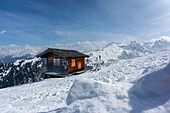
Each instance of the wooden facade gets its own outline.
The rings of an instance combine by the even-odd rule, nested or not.
[[[62,75],[67,75],[73,73],[77,71],[80,71],[85,69],[85,57],[89,57],[89,56],[74,50],[65,50],[49,48],[48,49],[38,55],[37,56],[37,57],[46,58],[47,66],[46,72],[51,72],[60,73]]]
[[[67,72],[67,68],[65,68],[62,64],[63,61],[67,61],[67,59],[63,58],[60,56],[53,53],[49,54],[46,58],[47,58],[47,72],[53,72],[65,74],[69,73]],[[59,66],[55,66],[54,61],[54,59],[60,59],[60,64],[59,62],[60,65]]]
[[[84,70],[85,68],[85,63],[84,58],[69,58],[68,61],[69,73],[73,72],[77,70]],[[75,60],[75,66],[72,66],[72,60]]]

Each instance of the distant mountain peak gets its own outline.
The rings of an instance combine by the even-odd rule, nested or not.
[[[161,41],[166,42],[170,42],[170,37],[165,36],[161,36],[160,38],[151,39],[150,43],[151,42],[163,42]]]
[[[91,56],[89,59],[92,61],[96,61],[94,60],[100,55],[102,59],[102,61],[106,62],[110,60],[126,59],[133,58],[141,56],[155,52],[167,49],[168,48],[170,48],[170,38],[166,37],[162,37],[159,39],[154,39],[150,41],[146,42],[140,42],[133,40],[135,41],[131,41],[128,43],[120,43],[112,42],[108,44],[108,45],[97,51],[92,52],[88,53],[92,55]]]
[[[22,47],[18,46],[14,47],[8,46],[1,47],[0,45],[0,63],[4,62],[6,63],[13,62],[18,59],[28,59],[32,58],[41,51],[42,51],[42,48],[40,47],[32,47],[27,45],[27,46]]]

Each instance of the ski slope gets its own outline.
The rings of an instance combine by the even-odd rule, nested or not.
[[[47,79],[39,82],[6,88],[0,90],[0,111],[3,113],[21,113],[25,112],[30,113],[42,112],[53,113],[59,112],[64,113],[80,112],[97,113],[111,113],[109,112],[118,113],[137,113],[135,112],[157,113],[161,112],[166,113],[170,113],[170,88],[169,90],[170,72],[169,74],[170,67],[169,60],[170,62],[170,50],[166,49],[166,50],[157,52],[140,57],[138,57],[131,59],[125,59],[119,60],[108,65],[103,66],[101,70],[94,72],[89,71],[83,74],[69,77],[65,78],[59,78]],[[156,90],[159,85],[159,91]],[[154,85],[157,84],[157,86]]]

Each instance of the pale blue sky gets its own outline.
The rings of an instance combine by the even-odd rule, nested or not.
[[[94,44],[105,44],[101,42],[121,41],[138,40],[140,41],[149,40],[152,38],[156,38],[163,35],[170,36],[170,0],[0,0],[0,45],[5,46],[13,44],[21,46],[27,45],[34,46],[43,46],[65,44],[72,44],[79,43],[83,44],[90,43],[94,42]]]

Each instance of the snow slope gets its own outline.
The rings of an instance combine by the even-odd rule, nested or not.
[[[70,113],[74,112],[78,113],[80,112],[97,113],[108,113],[112,112],[117,113],[125,113],[129,112],[133,113],[144,112],[149,112],[156,113],[163,112],[167,113],[170,112],[170,101],[169,86],[164,90],[158,90],[163,92],[158,95],[154,96],[147,95],[146,98],[142,98],[134,92],[141,92],[148,93],[148,90],[152,91],[152,84],[149,84],[149,82],[157,82],[158,79],[149,79],[156,77],[161,78],[160,81],[166,80],[169,70],[170,50],[166,49],[167,50],[152,53],[144,56],[131,59],[123,59],[111,64],[112,65],[102,67],[102,69],[96,72],[89,71],[83,74],[69,77],[65,78],[61,78],[47,79],[43,81],[11,87],[3,89],[0,89],[0,111],[4,113],[21,113],[25,112],[30,113],[40,112],[57,113],[55,112]],[[145,86],[145,82],[151,88],[139,90],[141,86]],[[146,81],[140,82],[143,78],[146,78]],[[159,87],[161,89],[165,84]],[[169,85],[167,81],[165,85]]]
[[[144,98],[150,97],[157,96],[165,94],[169,92],[170,94],[170,62],[165,68],[158,70],[148,74],[140,79],[141,80],[138,80],[134,87],[135,91],[133,92],[137,95],[135,96],[142,97],[146,97]]]

